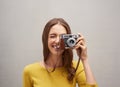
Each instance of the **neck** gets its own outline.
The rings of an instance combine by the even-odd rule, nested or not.
[[[58,67],[62,67],[62,56],[54,55],[49,55],[48,59],[47,59],[46,63],[48,67],[54,67],[54,66]]]

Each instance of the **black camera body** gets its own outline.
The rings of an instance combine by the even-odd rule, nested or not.
[[[79,36],[80,38],[80,35],[78,34],[64,34],[60,35],[61,40],[64,42],[65,49],[72,48],[76,45],[76,41]]]

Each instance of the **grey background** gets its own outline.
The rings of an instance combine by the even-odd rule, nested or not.
[[[65,19],[70,25],[73,32],[73,33],[77,33],[79,32],[83,34],[86,39],[88,48],[89,62],[96,79],[99,86],[100,87],[117,87],[119,86],[120,76],[119,78],[120,71],[120,67],[119,69],[120,63],[120,46],[119,48],[120,41],[119,37],[120,27],[120,0],[0,0],[0,87],[22,87],[22,72],[25,65],[38,61],[39,61],[43,58],[42,51],[41,35],[43,30],[44,26],[49,19],[56,17],[61,17]],[[75,59],[77,60],[77,58],[75,55]]]

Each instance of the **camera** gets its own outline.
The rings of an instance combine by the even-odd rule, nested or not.
[[[72,48],[75,46],[77,38],[81,36],[78,34],[61,34],[60,37],[62,41],[64,44],[65,49]]]

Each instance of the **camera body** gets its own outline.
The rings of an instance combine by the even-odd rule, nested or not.
[[[64,44],[65,49],[72,48],[76,45],[76,41],[79,36],[80,38],[80,35],[78,34],[63,34],[61,35],[60,36],[61,40],[65,43]]]

